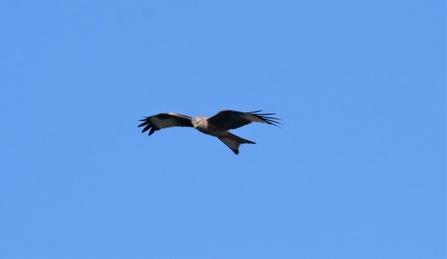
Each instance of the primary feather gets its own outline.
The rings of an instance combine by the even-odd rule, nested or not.
[[[147,117],[139,121],[143,121],[138,127],[144,127],[142,131],[143,132],[150,130],[148,136],[152,135],[155,131],[166,128],[179,126],[184,127],[194,127],[191,123],[191,117],[185,115],[173,113],[161,113],[153,116]]]

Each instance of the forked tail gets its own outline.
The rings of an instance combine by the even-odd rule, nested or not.
[[[239,152],[239,146],[242,144],[256,144],[256,143],[242,138],[233,134],[229,132],[227,132],[227,136],[223,137],[217,137],[226,145],[236,154],[240,153]]]

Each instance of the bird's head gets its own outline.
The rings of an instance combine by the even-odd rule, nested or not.
[[[203,117],[199,116],[195,117],[191,120],[191,122],[194,127],[194,128],[198,128],[197,127],[202,125],[203,121]]]

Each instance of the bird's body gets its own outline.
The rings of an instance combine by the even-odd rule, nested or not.
[[[165,128],[178,126],[185,127],[193,127],[201,132],[218,138],[232,150],[235,154],[239,154],[239,146],[242,144],[254,144],[256,143],[237,136],[229,132],[230,129],[235,129],[251,123],[252,122],[258,122],[265,123],[277,126],[278,122],[278,119],[270,116],[275,114],[259,114],[260,111],[248,112],[241,112],[228,110],[224,110],[209,118],[202,116],[197,116],[193,118],[184,115],[173,113],[163,113],[145,118],[139,121],[144,121],[138,127],[144,126],[142,132],[149,130],[149,135],[152,135],[156,131]]]
[[[241,144],[254,144],[256,143],[239,137],[231,133],[227,130],[217,127],[213,124],[209,124],[207,118],[200,116],[196,116],[191,121],[194,127],[201,132],[208,135],[214,136],[218,138],[232,150],[236,154],[240,153],[238,149]]]
[[[216,127],[215,125],[211,124],[209,124],[207,118],[202,116],[197,116],[192,119],[191,122],[194,127],[201,132],[205,134],[217,137],[224,137],[228,131],[224,129]]]

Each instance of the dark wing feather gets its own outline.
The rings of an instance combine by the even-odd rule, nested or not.
[[[191,121],[191,117],[180,114],[172,113],[161,113],[159,114],[141,119],[142,123],[137,127],[144,127],[142,131],[143,132],[150,130],[148,136],[152,135],[156,131],[165,128],[180,126],[181,127],[193,127]]]
[[[276,114],[272,113],[261,113],[260,114],[261,110],[250,112],[242,112],[230,110],[223,110],[218,113],[212,117],[208,119],[208,123],[212,124],[217,127],[222,128],[226,130],[235,129],[244,126],[253,122],[267,123],[273,125],[278,126],[279,122],[277,118],[271,116]]]

